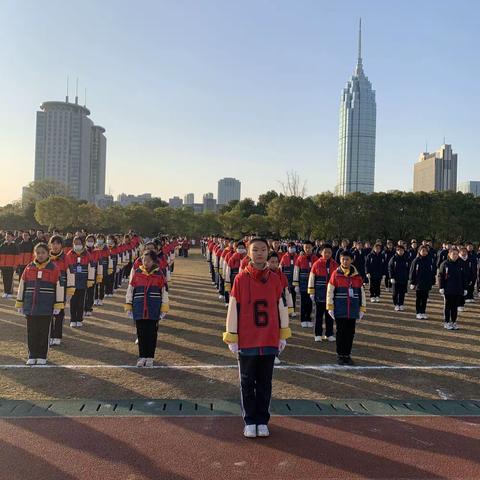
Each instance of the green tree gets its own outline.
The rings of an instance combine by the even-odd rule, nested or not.
[[[77,205],[71,199],[59,196],[51,196],[36,203],[35,213],[35,217],[38,223],[46,227],[51,230],[55,227],[64,230],[72,226],[77,217]]]

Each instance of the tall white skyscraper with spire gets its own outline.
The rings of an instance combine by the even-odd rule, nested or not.
[[[339,129],[338,178],[336,189],[337,195],[344,195],[354,192],[372,193],[374,189],[375,160],[376,120],[376,106],[375,93],[370,82],[364,73],[362,59],[361,19],[360,18],[358,48],[358,58],[355,73],[347,83],[342,93],[340,109]]]

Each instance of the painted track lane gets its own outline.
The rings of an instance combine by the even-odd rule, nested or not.
[[[242,479],[246,478],[279,479],[289,478],[302,479],[455,479],[472,480],[480,478],[480,419],[472,417],[396,417],[343,418],[339,417],[308,418],[304,417],[275,417],[271,423],[272,438],[248,440],[241,436],[242,423],[240,418],[161,418],[157,417],[112,419],[104,418],[90,418],[78,419],[63,417],[50,419],[9,419],[0,421],[0,479],[70,480],[87,478],[108,480],[179,479]]]

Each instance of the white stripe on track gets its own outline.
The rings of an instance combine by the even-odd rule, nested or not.
[[[421,366],[411,365],[368,365],[364,366],[360,365],[350,366],[328,365],[299,365],[290,364],[275,366],[275,369],[284,370],[311,370],[315,371],[350,370],[375,371],[380,370],[444,370],[480,370],[480,365],[427,365]],[[216,365],[212,364],[192,365],[155,365],[152,367],[137,367],[134,365],[110,365],[106,364],[76,365],[67,365],[51,364],[35,366],[30,366],[23,364],[0,364],[0,370],[11,369],[16,369],[47,368],[80,370],[85,369],[134,369],[141,368],[146,369],[175,370],[206,370],[237,369],[239,365]]]

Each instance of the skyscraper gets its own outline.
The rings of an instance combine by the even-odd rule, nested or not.
[[[473,194],[476,198],[480,196],[480,181],[468,181],[462,183],[458,185],[458,191],[460,192]]]
[[[375,93],[370,82],[364,73],[362,59],[361,19],[359,26],[358,57],[355,73],[347,83],[342,93],[340,109],[339,130],[338,173],[338,181],[335,192],[340,195],[344,195],[354,192],[372,193],[374,189],[375,158],[376,120],[376,106]]]
[[[240,201],[241,187],[241,182],[234,178],[224,178],[218,181],[218,205],[228,205],[231,201],[236,200]]]
[[[454,154],[451,145],[444,144],[434,153],[423,152],[414,166],[414,181],[413,192],[450,191],[457,191],[457,154]]]
[[[184,205],[192,205],[195,203],[194,198],[194,193],[187,193],[184,197]]]
[[[42,103],[36,117],[35,169],[34,180],[52,179],[67,185],[70,196],[94,202],[96,195],[104,195],[105,189],[106,147],[105,128],[94,125],[93,121],[89,118],[90,110],[84,106],[78,105],[78,95],[74,103],[70,103],[67,96],[65,102],[57,101],[51,101]]]

